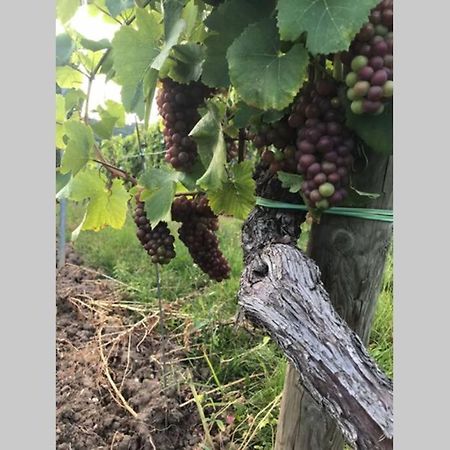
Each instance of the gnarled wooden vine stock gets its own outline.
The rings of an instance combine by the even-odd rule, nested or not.
[[[335,420],[348,443],[362,450],[392,450],[393,430],[393,406],[392,383],[379,369],[367,352],[361,340],[335,311],[320,278],[320,272],[314,261],[302,253],[292,241],[292,233],[299,216],[288,212],[268,210],[264,208],[256,208],[245,224],[243,232],[244,253],[247,265],[242,276],[239,294],[239,303],[245,317],[257,325],[265,328],[279,345],[298,372],[303,385],[312,396]]]

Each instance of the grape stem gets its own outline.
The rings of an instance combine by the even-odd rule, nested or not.
[[[239,132],[238,151],[238,162],[242,162],[244,159],[245,154],[246,134],[244,129],[240,127]]]
[[[183,192],[177,193],[176,192],[175,197],[186,196],[195,196],[200,194],[202,192],[197,191],[194,191],[190,192]]]
[[[103,166],[114,176],[119,177],[125,180],[125,181],[129,181],[135,186],[137,185],[137,181],[135,177],[132,176],[125,171],[105,161],[103,157],[99,151],[98,152],[98,157],[101,159],[93,159],[93,161]]]

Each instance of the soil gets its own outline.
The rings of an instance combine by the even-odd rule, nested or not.
[[[166,344],[165,389],[162,379],[161,339],[158,328],[158,315],[154,313],[138,316],[126,303],[126,299],[115,282],[82,265],[80,259],[73,251],[69,251],[66,264],[57,274],[57,304],[56,319],[57,333],[56,416],[57,426],[56,430],[57,450],[70,450],[114,449],[121,450],[192,450],[202,448],[203,430],[194,402],[180,408],[181,404],[192,397],[187,380],[187,367],[176,361],[184,357],[183,350],[169,340]]]

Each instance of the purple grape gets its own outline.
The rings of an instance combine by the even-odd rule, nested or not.
[[[375,86],[383,86],[388,79],[388,75],[386,71],[387,70],[382,69],[377,71],[376,71],[371,78],[371,84]]]
[[[360,80],[363,80],[367,81],[371,80],[372,77],[374,73],[374,69],[371,68],[373,67],[367,66],[363,68],[358,72],[358,76]]]
[[[383,96],[383,88],[380,86],[372,86],[371,88],[370,86],[367,96],[368,100],[376,102],[381,100]]]

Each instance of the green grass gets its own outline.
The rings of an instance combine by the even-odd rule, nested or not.
[[[234,328],[233,321],[237,305],[236,295],[243,266],[240,239],[241,222],[233,219],[222,218],[219,236],[222,250],[232,265],[231,278],[221,283],[212,282],[194,265],[185,247],[177,240],[176,245],[177,256],[169,265],[161,267],[161,293],[165,302],[179,301],[182,314],[190,320],[173,320],[167,326],[183,331],[189,322],[194,332],[190,335],[187,363],[195,375],[197,391],[202,395],[202,405],[211,427],[224,428],[227,414],[235,418],[230,438],[237,449],[247,438],[247,448],[258,450],[268,450],[273,448],[278,412],[277,396],[282,392],[286,362],[281,352],[262,331]],[[134,224],[130,216],[122,230],[105,229],[99,232],[82,232],[74,245],[86,264],[97,268],[129,286],[129,295],[133,300],[156,304],[156,272],[135,236]],[[369,350],[382,369],[392,378],[393,343],[392,316],[393,310],[392,287],[393,281],[392,256],[390,252],[385,271],[383,286],[379,299],[369,346]],[[69,229],[73,230],[80,219],[80,210],[72,206],[69,212]],[[300,241],[302,248],[306,245],[308,232],[306,228]],[[228,386],[232,382],[241,379],[240,383]]]

